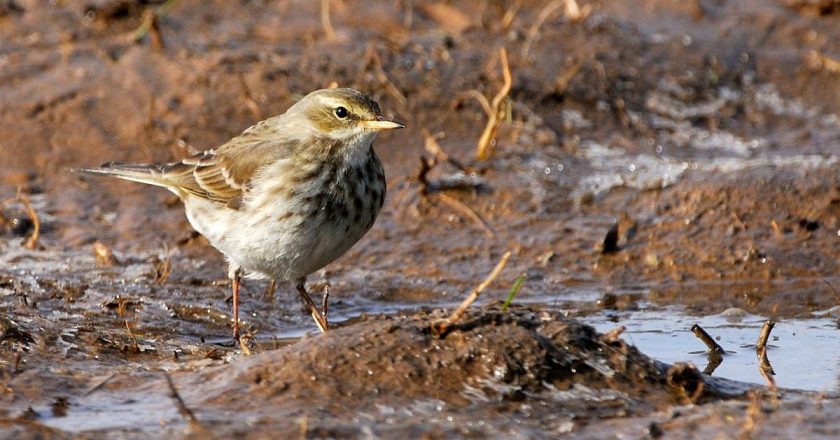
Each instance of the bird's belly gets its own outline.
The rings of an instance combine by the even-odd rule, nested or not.
[[[289,267],[295,274],[290,274],[290,278],[296,278],[310,274],[322,268],[340,257],[364,236],[367,230],[364,225],[354,224],[348,218],[338,222],[326,220],[313,230],[307,226],[294,237],[298,238],[291,247],[294,263]]]
[[[324,212],[315,212],[300,214],[278,210],[271,212],[264,210],[247,210],[237,211],[209,202],[187,204],[187,216],[194,228],[205,237],[233,263],[243,268],[250,277],[266,277],[284,280],[294,280],[319,270],[342,255],[364,235],[373,221],[365,217],[364,222],[353,221],[350,217],[330,215]]]

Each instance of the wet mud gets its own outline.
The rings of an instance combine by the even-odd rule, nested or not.
[[[840,98],[840,11],[832,1],[579,1],[577,13],[561,2],[521,1],[407,2],[331,1],[327,21],[320,1],[65,1],[13,0],[0,6],[0,438],[270,437],[277,431],[307,437],[608,437],[623,433],[632,438],[784,437],[819,438],[838,436],[840,261]],[[241,309],[248,345],[230,345],[230,300],[225,261],[203,238],[192,233],[178,201],[161,189],[81,177],[67,170],[112,161],[170,161],[220,144],[259,120],[282,112],[306,92],[336,84],[371,93],[389,117],[409,127],[376,139],[390,185],[385,206],[373,229],[345,256],[308,279],[315,297],[329,288],[333,333],[319,335],[289,286],[281,283],[273,294],[263,282],[246,282]],[[444,338],[429,330],[481,282],[507,250],[513,256],[495,281]],[[505,47],[512,79],[510,94],[499,101],[504,114],[486,161],[475,157],[493,98],[504,84],[499,48]],[[689,333],[692,323],[700,323],[726,350],[722,366],[709,369],[706,348]],[[776,322],[764,363],[753,342],[765,320]],[[501,305],[519,276],[523,286],[505,311]]]

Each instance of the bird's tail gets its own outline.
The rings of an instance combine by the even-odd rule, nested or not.
[[[108,162],[97,168],[88,168],[72,169],[73,172],[103,176],[110,176],[131,181],[163,187],[173,190],[172,182],[166,178],[162,165],[132,164],[130,163]]]

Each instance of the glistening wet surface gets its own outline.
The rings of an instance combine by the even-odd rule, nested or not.
[[[149,13],[160,1],[106,0],[67,2],[0,1],[0,438],[276,437],[278,431],[308,438],[503,438],[610,437],[651,438],[840,438],[837,309],[840,304],[840,149],[840,11],[832,1],[764,0],[675,2],[670,0],[484,1],[174,1],[167,12]],[[179,201],[163,190],[81,177],[64,170],[112,161],[165,162],[220,145],[259,120],[281,113],[304,94],[334,84],[356,88],[377,99],[386,117],[406,123],[407,129],[379,136],[375,144],[390,186],[383,210],[372,230],[342,258],[309,277],[309,289],[317,299],[329,285],[334,332],[319,335],[288,284],[267,295],[265,282],[246,282],[242,305],[243,328],[251,343],[239,349],[230,340],[230,290],[224,259],[188,226]],[[510,262],[451,332],[437,336],[432,330],[489,272],[507,251]],[[502,119],[487,161],[475,154],[494,97],[504,83],[500,48],[505,47],[512,80],[509,94],[496,100]],[[689,329],[698,323],[728,352],[713,373],[707,366],[706,348]],[[761,365],[753,346],[766,319],[776,322],[766,352],[768,365]],[[521,276],[522,288],[508,311],[497,306]],[[154,15],[153,32],[136,42],[130,35]]]
[[[649,303],[642,299],[635,304],[636,310],[611,310],[582,314],[578,311],[573,315],[602,332],[608,332],[619,326],[626,328],[620,337],[654,359],[667,363],[689,362],[712,375],[759,385],[767,385],[767,381],[761,373],[759,356],[756,351],[756,343],[763,325],[769,320],[775,324],[772,330],[767,352],[776,386],[784,388],[828,392],[840,392],[840,322],[832,311],[818,312],[810,319],[773,319],[750,314],[738,308],[728,309],[719,314],[702,316],[687,314],[683,307],[664,307]],[[564,313],[575,309],[576,305],[598,299],[597,289],[593,288],[579,292],[567,292],[548,299],[531,297],[517,302]],[[715,338],[726,352],[717,366],[710,371],[708,367],[711,362],[709,350],[691,331],[693,325],[699,325]],[[364,307],[370,314],[410,312],[416,309],[412,304],[390,304],[384,307],[369,303]],[[300,335],[299,331],[276,335],[281,341]],[[428,304],[429,308],[442,307],[451,309],[458,304],[448,303]]]
[[[582,318],[600,331],[610,331],[618,325],[625,325],[624,339],[652,357],[667,363],[690,362],[705,371],[710,363],[709,349],[690,331],[693,325],[698,324],[710,334],[726,351],[720,363],[711,373],[716,376],[757,384],[767,384],[760,370],[760,359],[756,352],[756,341],[767,318],[749,314],[739,309],[732,309],[718,315],[704,316],[687,315],[678,308],[646,308],[640,304],[641,310],[608,312]],[[831,392],[840,391],[840,331],[837,318],[816,318],[812,319],[784,319],[775,321],[767,352],[777,386],[785,388]]]
[[[664,306],[648,300],[648,287],[624,288],[611,288],[608,295],[625,298],[628,302],[606,305],[603,289],[597,286],[576,286],[551,295],[532,295],[524,294],[516,299],[517,303],[535,306],[575,317],[605,333],[621,326],[625,327],[620,337],[654,359],[667,363],[689,362],[712,375],[759,385],[768,385],[760,369],[761,360],[756,351],[756,345],[762,328],[768,320],[773,324],[767,352],[776,385],[783,388],[828,392],[840,392],[840,315],[836,308],[814,311],[809,318],[772,318],[751,314],[740,308],[727,308],[716,314],[706,315],[691,314],[684,306]],[[725,351],[718,365],[709,371],[710,363],[715,362],[707,347],[690,329],[695,325],[699,325],[708,332]],[[383,313],[388,314],[412,312],[417,305],[409,303],[380,305],[366,301],[363,309],[372,314]],[[673,288],[714,291],[730,288],[730,284],[705,283],[701,286],[689,284]],[[787,280],[783,285],[773,287],[782,289],[823,280]],[[423,303],[426,308],[455,308],[456,302]],[[486,298],[477,304],[499,301],[505,298]]]

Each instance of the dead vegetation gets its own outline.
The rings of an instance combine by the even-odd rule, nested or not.
[[[500,125],[505,119],[509,111],[509,105],[507,101],[512,85],[512,76],[507,56],[507,52],[505,48],[501,48],[499,52],[499,58],[501,66],[503,79],[503,83],[498,93],[493,98],[489,103],[481,94],[473,94],[482,102],[482,106],[487,113],[488,120],[484,130],[479,139],[476,151],[476,159],[483,161],[488,159],[492,156],[496,134]]]
[[[766,320],[762,326],[755,347],[756,354],[758,358],[759,363],[758,367],[759,373],[765,380],[768,386],[772,391],[776,391],[776,382],[774,378],[775,373],[767,355],[767,342],[775,323],[770,320]],[[723,361],[726,351],[718,344],[714,338],[710,335],[699,325],[695,324],[691,328],[692,333],[706,345],[708,349],[708,356],[709,362],[703,372],[711,375]]]
[[[153,282],[159,285],[165,284],[171,274],[172,268],[172,255],[168,247],[165,244],[162,256],[157,255],[153,256],[151,262],[153,267],[152,276]]]
[[[22,246],[26,249],[34,250],[39,248],[39,242],[42,224],[39,216],[32,203],[28,194],[24,193],[23,189],[19,186],[15,197],[4,201],[0,205],[0,231],[10,233],[17,236],[24,236]],[[18,215],[7,216],[4,212],[7,208],[15,205]]]
[[[324,31],[325,37],[328,40],[337,40],[338,36],[334,28],[333,28],[330,16],[330,0],[321,0],[320,7],[320,12],[321,24]]]
[[[476,170],[466,166],[446,153],[440,145],[437,139],[445,137],[443,133],[432,135],[423,129],[426,150],[431,156],[420,156],[420,164],[415,179],[419,186],[420,201],[429,199],[441,202],[467,218],[483,230],[487,238],[496,238],[496,233],[483,217],[474,209],[467,204],[456,198],[445,193],[450,190],[476,193],[486,187],[484,180],[480,178]],[[430,178],[430,172],[442,163],[447,163],[456,169],[456,173],[446,174],[434,179]]]
[[[827,56],[816,51],[809,51],[805,57],[805,61],[810,68],[817,70],[823,70],[836,75],[840,75],[840,60]]]
[[[211,14],[176,7],[179,1],[91,3],[132,5],[124,12],[95,11],[97,23],[24,27],[38,12],[0,4],[0,18],[19,35],[8,35],[7,84],[33,91],[31,96],[7,90],[3,169],[32,169],[44,176],[72,161],[95,163],[116,150],[128,160],[167,159],[212,146],[253,122],[281,111],[314,85],[353,86],[370,93],[415,131],[376,141],[390,179],[386,210],[365,244],[319,276],[338,285],[331,335],[299,338],[298,304],[271,282],[263,300],[256,289],[244,293],[252,304],[238,352],[213,339],[229,325],[221,286],[209,273],[220,265],[172,207],[149,193],[74,197],[77,187],[57,178],[41,180],[45,193],[26,190],[31,199],[9,199],[0,213],[3,236],[22,238],[30,253],[10,254],[0,275],[0,307],[14,322],[0,321],[0,391],[12,409],[0,408],[0,425],[62,436],[38,421],[42,407],[72,418],[87,404],[73,390],[108,399],[130,395],[134,383],[155,388],[138,370],[110,372],[128,358],[144,367],[176,368],[165,384],[179,413],[194,434],[217,428],[257,435],[287,421],[304,436],[342,437],[356,432],[359,414],[384,414],[392,408],[410,408],[370,422],[376,435],[488,436],[512,430],[506,408],[532,408],[522,419],[537,436],[582,430],[589,426],[635,426],[641,413],[652,437],[676,433],[700,413],[727,414],[712,374],[724,359],[720,345],[707,333],[709,363],[703,371],[679,362],[661,374],[628,344],[636,336],[620,314],[650,300],[650,307],[682,305],[699,314],[715,314],[732,305],[765,316],[811,316],[837,304],[837,293],[823,274],[835,273],[833,238],[837,228],[836,173],[812,166],[808,155],[830,158],[835,134],[826,96],[839,69],[832,37],[836,8],[826,1],[783,2],[814,21],[768,16],[762,7],[743,13],[730,2],[658,3],[651,13],[680,16],[679,35],[655,31],[616,2],[476,2],[400,1],[394,7],[343,1],[218,4]],[[765,395],[753,394],[730,419],[744,424],[742,432],[721,430],[714,435],[756,437],[772,417]],[[773,325],[766,325],[755,347],[760,372],[772,392],[777,384],[767,351],[776,359],[791,340],[766,345]],[[501,307],[476,308],[474,304],[506,267],[514,280]],[[599,335],[546,309],[577,316],[614,312],[612,331]],[[212,376],[226,369],[242,373],[225,391],[203,401]],[[703,168],[743,146],[750,169],[727,174],[728,162]],[[681,177],[646,186],[633,180],[651,172],[651,162]],[[807,164],[802,175],[766,163],[768,151]],[[416,402],[446,402],[436,410],[380,400],[403,390]],[[467,298],[455,310],[430,317],[420,308],[436,307],[469,290]],[[67,363],[85,382],[63,386],[73,376],[51,377],[51,363]],[[410,411],[453,418],[445,427],[407,419]],[[29,286],[27,277],[51,260],[64,268]],[[499,424],[500,431],[447,431],[450,426],[471,427],[477,418]],[[672,403],[686,405],[670,420],[651,422]],[[779,288],[778,282],[821,277],[807,287]],[[71,399],[27,390],[28,380],[39,390],[60,389]],[[577,290],[596,289],[599,304],[575,296]],[[580,183],[597,181],[605,188],[576,194]],[[481,263],[506,252],[488,277]],[[177,418],[166,412],[161,429],[180,429]],[[203,413],[237,415],[216,426]],[[734,287],[716,295],[708,286],[722,281]],[[720,33],[721,16],[739,24]],[[372,409],[351,406],[361,400],[382,404]],[[628,295],[619,291],[626,287],[653,286]],[[159,251],[161,237],[179,248]],[[51,259],[58,248],[69,249],[67,258]],[[260,419],[261,410],[283,417]],[[77,245],[86,258],[71,257]],[[60,1],[54,8],[77,7]]]
[[[142,23],[131,35],[130,40],[135,43],[139,42],[144,39],[147,35],[150,36],[151,46],[156,50],[160,50],[164,49],[164,41],[161,33],[160,24],[160,19],[169,13],[181,0],[166,0],[163,4],[155,8],[148,8],[143,14]]]
[[[575,0],[554,0],[544,6],[531,26],[527,31],[526,38],[521,50],[523,59],[528,59],[531,47],[535,39],[539,36],[540,30],[546,21],[558,10],[562,8],[563,16],[571,22],[578,22],[587,18],[591,12],[591,5],[587,4],[581,8]]]
[[[105,267],[110,267],[119,264],[111,249],[111,247],[99,241],[95,241],[92,246],[94,257],[97,265]]]
[[[447,319],[433,325],[433,331],[437,334],[442,336],[446,334],[447,330],[460,319],[469,307],[478,299],[481,294],[498,276],[504,268],[512,252],[506,252],[484,281],[474,288],[467,296],[464,300],[452,313]]]

